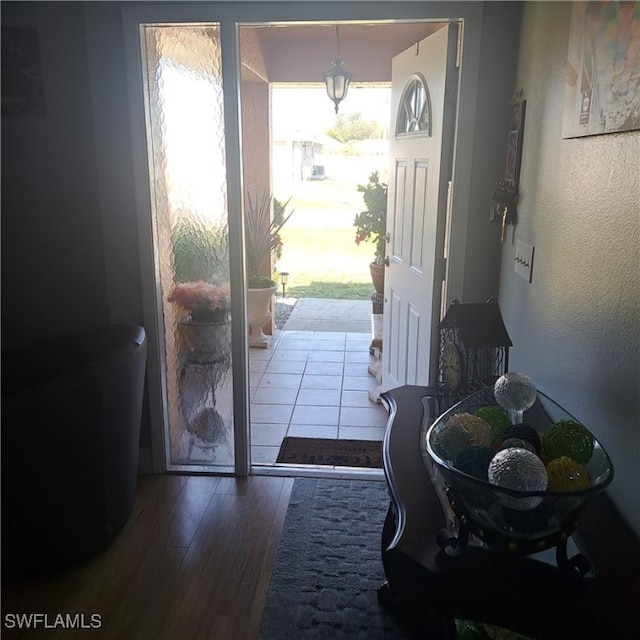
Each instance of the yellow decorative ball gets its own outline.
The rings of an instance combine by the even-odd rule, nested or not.
[[[548,481],[548,490],[557,492],[582,490],[590,487],[590,478],[584,466],[567,456],[562,456],[553,460],[547,465]]]

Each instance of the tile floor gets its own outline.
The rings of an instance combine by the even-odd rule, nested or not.
[[[369,400],[368,391],[376,386],[375,378],[368,373],[368,366],[375,360],[369,353],[370,333],[334,331],[278,331],[271,349],[251,348],[250,353],[251,428],[253,465],[274,465],[282,440],[286,436],[329,438],[383,440],[388,413],[385,409]]]

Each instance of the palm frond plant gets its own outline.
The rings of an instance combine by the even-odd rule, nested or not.
[[[264,276],[264,271],[271,268],[271,258],[282,247],[282,242],[279,232],[292,215],[294,210],[285,215],[285,211],[290,199],[283,204],[278,203],[277,215],[272,215],[272,206],[273,198],[266,193],[261,196],[254,194],[248,194],[246,200],[245,241],[247,270],[250,288],[266,288],[276,285],[275,281],[269,276]]]

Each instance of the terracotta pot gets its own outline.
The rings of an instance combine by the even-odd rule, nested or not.
[[[385,265],[380,265],[374,262],[370,263],[370,270],[373,283],[374,287],[376,291],[379,295],[383,295],[384,291]]]

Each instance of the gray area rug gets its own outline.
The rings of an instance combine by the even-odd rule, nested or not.
[[[269,590],[259,638],[265,640],[311,639],[316,640],[407,640],[405,636],[389,615],[384,612],[377,600],[377,589],[385,580],[381,559],[381,533],[389,502],[386,484],[378,481],[317,479],[297,478],[294,484]]]

